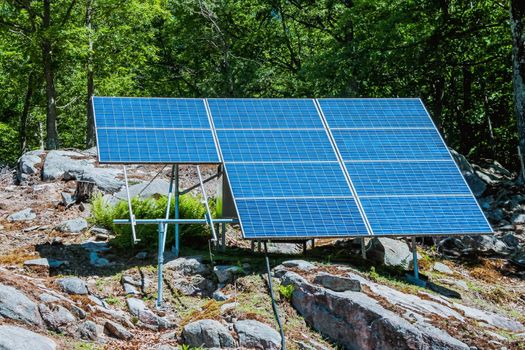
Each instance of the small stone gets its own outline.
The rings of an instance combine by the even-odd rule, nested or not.
[[[321,272],[314,278],[314,283],[320,284],[324,287],[332,290],[337,292],[341,292],[349,290],[357,292],[361,292],[361,285],[360,281],[351,278],[334,275],[323,272]]]
[[[512,218],[512,222],[514,225],[521,224],[525,224],[525,214],[518,214]]]
[[[57,226],[57,230],[68,233],[80,233],[87,229],[88,228],[88,224],[86,220],[82,218],[78,218],[76,219],[68,220],[64,222]]]
[[[123,284],[124,291],[126,295],[135,295],[140,294],[134,286],[130,284],[126,283]]]
[[[136,259],[143,260],[147,258],[148,254],[147,252],[143,251],[138,253],[137,253],[135,257]]]
[[[47,274],[49,271],[50,266],[49,262],[47,258],[38,258],[36,259],[35,259],[24,261],[24,267],[30,270],[40,274]]]
[[[23,229],[23,232],[28,233],[26,232],[30,232],[36,230],[40,228],[40,226],[36,225],[35,226],[31,226]]]
[[[453,274],[453,271],[446,265],[440,262],[436,262],[433,266],[433,270],[434,270],[441,273],[451,275]]]
[[[315,269],[316,267],[315,265],[307,261],[301,260],[290,260],[282,263],[283,266],[290,268],[296,268],[303,271],[309,271]]]
[[[75,204],[75,200],[72,195],[66,192],[61,192],[62,204],[63,205],[67,208],[74,204]]]
[[[76,333],[81,339],[96,341],[99,337],[100,335],[99,330],[97,326],[98,325],[91,321],[85,321],[78,326]]]
[[[91,234],[97,235],[100,234],[105,235],[109,235],[111,232],[108,230],[107,229],[95,226],[90,229]]]
[[[229,299],[230,297],[230,296],[225,294],[221,291],[220,290],[216,290],[213,294],[212,297],[214,300],[219,301],[225,301]]]
[[[32,220],[36,218],[36,215],[31,208],[26,208],[26,209],[16,212],[12,214],[7,217],[7,220],[12,222],[15,221],[28,221]]]
[[[221,304],[220,310],[221,314],[224,314],[231,310],[235,309],[236,308],[240,305],[238,302],[235,302],[231,303],[226,303],[222,305]]]
[[[118,339],[124,340],[128,340],[132,338],[133,338],[133,334],[130,332],[123,326],[117,323],[109,321],[106,321],[105,325],[104,323],[104,328],[107,334]]]
[[[121,282],[124,284],[129,284],[137,287],[141,287],[141,282],[136,280],[131,276],[127,275],[123,275],[121,279]]]
[[[86,285],[84,281],[79,278],[73,277],[69,277],[71,278],[65,278],[59,279],[57,280],[57,284],[61,287],[63,291],[69,294],[85,295],[88,294],[88,290]]]
[[[66,326],[76,320],[74,316],[67,309],[60,305],[53,305],[39,304],[39,310],[48,328],[52,329],[56,331],[60,331],[62,327]]]

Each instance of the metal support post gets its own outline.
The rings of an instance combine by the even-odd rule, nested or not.
[[[207,213],[205,214],[207,218],[208,223],[212,232],[212,242],[215,243],[217,242],[217,235],[215,229],[213,220],[209,206],[208,199],[204,186],[203,180],[199,165],[197,165],[197,171],[201,188],[201,190],[203,197],[204,204],[206,208]]]
[[[417,248],[416,241],[415,237],[412,237],[412,246],[413,258],[414,274],[414,278],[417,280],[415,281],[419,280],[419,272],[418,265]]]
[[[166,220],[168,220],[170,216],[171,204],[172,195],[173,189],[174,171],[175,165],[173,165],[172,168],[170,177],[168,194],[167,201],[166,215],[165,216]],[[165,234],[162,243],[162,249],[164,252],[166,241],[167,235],[168,234]],[[163,231],[167,233],[168,231],[168,222],[166,222]]]
[[[366,260],[366,255],[365,242],[365,238],[362,237],[360,240],[361,240],[361,254],[363,259]]]
[[[221,237],[221,251],[223,251],[224,252],[226,248],[226,225],[227,224],[223,223],[221,225],[222,236]]]
[[[179,166],[178,163],[175,167],[174,178],[175,176],[175,200],[174,215],[175,219],[179,219]],[[174,253],[177,258],[179,255],[180,248],[179,241],[180,238],[179,225],[177,222],[175,225],[175,241],[174,246],[172,250]]]
[[[133,242],[134,245],[141,240],[137,239],[136,232],[136,224],[135,217],[132,210],[132,205],[128,182],[127,171],[126,167],[124,164],[123,169],[127,197],[128,203],[128,208],[130,217],[132,234]]]
[[[163,271],[164,253],[162,243],[165,239],[164,224],[160,223],[158,225],[158,265],[157,269],[158,275],[158,282],[157,284],[158,292],[156,305],[158,309],[162,306],[162,302],[163,298],[162,294],[163,290]]]

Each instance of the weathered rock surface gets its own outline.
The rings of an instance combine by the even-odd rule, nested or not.
[[[0,350],[56,350],[56,344],[53,340],[28,330],[19,327],[8,325],[0,325]]]
[[[68,220],[62,223],[57,226],[57,230],[68,233],[80,233],[87,229],[88,228],[88,224],[86,220],[82,218],[78,218],[74,219]]]
[[[168,328],[168,322],[164,319],[158,316],[149,309],[142,300],[135,298],[127,298],[127,304],[130,311],[133,315],[137,316],[140,321],[145,324],[161,328]]]
[[[235,322],[234,326],[239,338],[239,345],[242,347],[269,350],[276,350],[281,348],[281,336],[277,331],[265,324],[255,320],[242,320]]]
[[[37,305],[22,292],[10,286],[0,284],[0,315],[6,318],[23,322],[31,325],[42,326],[43,324]]]
[[[78,326],[76,333],[79,338],[86,340],[90,340],[95,341],[99,338],[100,334],[97,324],[91,321],[85,321]]]
[[[214,267],[213,271],[217,278],[219,283],[227,283],[233,281],[234,277],[243,274],[243,269],[237,266],[227,265],[218,265]]]
[[[112,192],[117,191],[123,186],[123,182],[118,178],[121,174],[120,170],[113,168],[101,168],[95,167],[95,158],[77,151],[53,150],[48,153],[45,160],[42,172],[42,180],[49,181],[60,179],[73,179],[94,182],[100,190]]]
[[[467,182],[470,188],[474,195],[478,197],[483,194],[487,187],[486,183],[477,175],[475,170],[465,157],[454,150],[450,149],[451,154],[456,162]]]
[[[235,340],[225,326],[219,322],[214,320],[200,320],[195,322],[190,323],[184,327],[182,334],[185,343],[191,346],[199,347],[203,346],[207,348],[216,348],[235,347]]]
[[[291,267],[296,268],[303,271],[309,271],[315,269],[316,267],[314,264],[304,260],[289,260],[283,262],[282,265],[286,267]]]
[[[131,199],[138,196],[143,199],[152,197],[156,197],[163,196],[167,194],[169,190],[169,182],[165,180],[161,179],[155,179],[149,183],[149,181],[136,184],[129,186],[129,191]],[[120,200],[127,200],[127,193],[125,189],[123,189],[113,195]]]
[[[412,253],[407,243],[401,240],[383,237],[379,238],[373,238],[369,243],[366,249],[366,253],[367,259],[376,263],[394,267],[400,267],[404,269],[409,269],[412,264],[413,258]]]
[[[53,305],[39,304],[39,311],[47,326],[49,328],[53,330],[60,331],[64,327],[76,321],[76,319],[70,311],[64,307],[60,305]]]
[[[28,221],[32,220],[36,218],[36,215],[31,208],[27,208],[20,211],[11,214],[7,217],[8,221]]]
[[[86,284],[82,279],[74,277],[69,277],[67,278],[62,278],[57,280],[57,284],[60,286],[63,291],[69,294],[85,295],[88,294],[88,290]]]
[[[440,262],[436,262],[433,266],[433,270],[441,273],[450,275],[453,274],[453,271],[446,265]]]
[[[202,257],[182,257],[169,262],[164,266],[167,272],[166,277],[167,282],[175,289],[185,295],[194,296],[203,296],[210,297],[216,289],[217,287],[216,283],[211,279],[212,275],[212,271],[206,264],[202,263]]]
[[[339,292],[347,291],[347,290],[359,292],[361,291],[361,284],[359,280],[346,277],[329,274],[330,273],[321,272],[315,277],[314,282],[334,291]]]
[[[125,327],[120,324],[116,323],[117,322],[106,321],[105,325],[104,323],[104,328],[107,334],[118,339],[124,340],[128,340],[132,338],[133,338],[133,334],[126,329]]]
[[[32,175],[38,173],[37,167],[42,161],[42,156],[46,153],[41,150],[31,151],[27,152],[20,157],[18,161],[17,172],[19,178],[23,174]]]
[[[292,304],[311,326],[346,348],[353,349],[458,349],[470,349],[467,345],[452,337],[446,333],[421,320],[411,323],[383,307],[375,300],[363,293],[349,291],[342,293],[335,292],[309,283],[303,278],[295,273],[289,272],[283,276],[283,285],[293,284]]]

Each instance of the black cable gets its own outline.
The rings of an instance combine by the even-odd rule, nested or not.
[[[281,337],[281,348],[282,350],[286,350],[284,331],[281,323],[277,305],[274,298],[271,277],[271,273],[270,266],[267,249],[267,245],[265,241],[264,243],[265,252],[266,268],[267,266],[268,283],[269,291],[272,303],[272,306],[275,318],[278,324]]]

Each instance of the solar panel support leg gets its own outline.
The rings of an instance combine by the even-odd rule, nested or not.
[[[412,247],[413,259],[414,273],[414,277],[416,281],[419,280],[419,272],[418,265],[417,248],[416,241],[415,237],[412,237]]]
[[[195,167],[197,168],[197,172],[199,179],[201,190],[205,207],[207,212],[205,215],[210,228],[212,232],[212,241],[215,245],[217,242],[217,235],[215,229],[215,227],[209,206],[208,199],[204,186],[203,180],[199,164]]]
[[[362,238],[360,239],[361,243],[361,254],[363,259],[366,260],[366,253],[365,242],[365,238]]]
[[[170,216],[171,206],[171,201],[173,193],[173,185],[174,179],[175,165],[173,165],[172,168],[170,176],[169,187],[167,201],[166,213],[165,217],[167,221],[168,220]],[[163,238],[162,245],[162,250],[164,251],[166,243],[167,234],[165,234]],[[168,231],[168,224],[166,221],[163,232],[167,233]]]
[[[157,300],[156,304],[157,308],[161,308],[162,304],[163,296],[163,272],[164,252],[162,244],[165,234],[164,228],[164,224],[160,223],[158,225],[158,265],[157,269],[158,277],[157,285],[158,291],[157,296]]]
[[[123,171],[125,182],[126,191],[128,204],[128,207],[130,218],[132,232],[133,244],[135,244],[141,240],[137,239],[136,232],[136,227],[135,217],[132,210],[132,203],[129,188],[129,182],[128,184],[127,170],[125,164],[123,167]]]
[[[222,236],[221,237],[221,251],[223,251],[224,252],[226,248],[226,225],[227,224],[223,223],[221,225]]]
[[[179,167],[178,163],[175,167],[174,178],[175,176],[175,198],[174,213],[175,219],[179,219]],[[180,248],[179,241],[179,237],[180,233],[179,230],[180,228],[178,223],[176,223],[175,226],[175,241],[174,246],[172,250],[175,256],[178,257]]]

